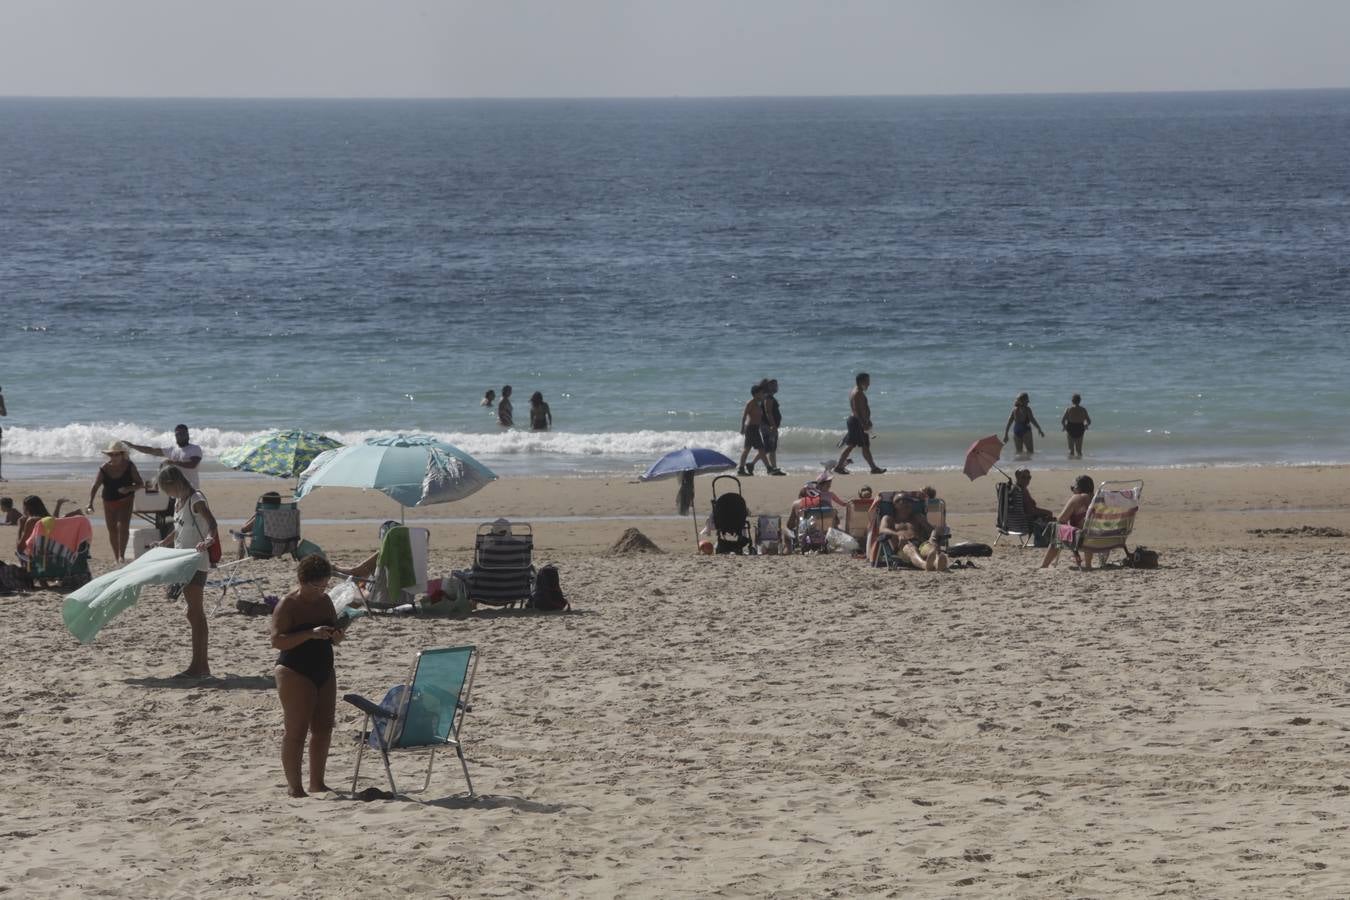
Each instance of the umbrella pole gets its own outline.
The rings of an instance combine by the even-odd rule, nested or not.
[[[699,531],[697,515],[693,504],[691,504],[691,519],[693,526],[695,537],[695,548],[697,552],[699,541]]]

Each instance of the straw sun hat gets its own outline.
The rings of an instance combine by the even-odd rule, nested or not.
[[[125,443],[119,440],[114,440],[105,447],[102,452],[107,455],[124,454],[128,453],[129,449]]]

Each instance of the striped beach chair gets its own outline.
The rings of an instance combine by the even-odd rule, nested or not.
[[[1102,482],[1098,487],[1081,528],[1060,524],[1057,529],[1056,543],[1059,547],[1077,552],[1090,552],[1105,562],[1110,552],[1117,549],[1124,550],[1128,539],[1132,533],[1142,496],[1143,481]]]
[[[510,607],[527,602],[534,586],[535,569],[532,558],[533,550],[533,527],[527,523],[513,523],[503,518],[479,526],[475,539],[475,549],[472,567],[465,577],[471,599],[477,603],[496,606]]]

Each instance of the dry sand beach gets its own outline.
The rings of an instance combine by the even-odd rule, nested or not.
[[[85,647],[64,632],[56,593],[2,598],[9,640],[3,659],[1,881],[7,896],[338,897],[393,891],[439,896],[824,896],[1345,896],[1349,891],[1350,766],[1345,763],[1350,642],[1342,625],[1350,563],[1350,520],[1350,468],[1148,470],[1136,541],[1162,552],[1161,570],[1037,571],[1038,551],[1001,547],[975,569],[944,574],[876,571],[846,557],[707,558],[693,555],[690,522],[668,517],[675,484],[637,485],[599,479],[505,479],[463,502],[426,513],[475,520],[503,514],[536,521],[537,561],[557,561],[574,612],[547,616],[485,611],[464,620],[361,619],[337,653],[338,689],[377,696],[403,677],[417,649],[473,642],[483,651],[472,712],[463,733],[479,799],[469,802],[453,760],[443,759],[423,800],[286,797],[278,755],[281,722],[264,619],[226,613],[210,619],[213,680],[183,685],[167,679],[187,658],[182,605],[151,592]],[[993,482],[949,473],[841,478],[837,492],[935,484],[948,501],[957,539],[993,540]],[[381,518],[398,508],[379,495],[323,490],[302,502],[307,519]],[[222,520],[242,520],[256,495],[279,482],[207,476],[204,486]],[[374,547],[373,523],[309,525],[305,534],[350,563]],[[467,565],[473,525],[432,523],[433,573]],[[349,787],[355,711],[341,703],[328,782]],[[752,511],[786,510],[798,479],[747,479]],[[607,546],[634,524],[668,552],[660,555],[610,556]],[[87,481],[6,485],[5,494],[82,497]],[[1063,502],[1070,473],[1041,471],[1032,487],[1043,506]],[[294,564],[256,563],[271,594],[287,589]],[[95,524],[95,573],[108,568],[106,534]]]

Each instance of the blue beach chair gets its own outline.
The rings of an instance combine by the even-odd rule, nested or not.
[[[360,736],[352,787],[354,794],[366,745],[380,751],[392,793],[398,793],[389,758],[390,752],[396,750],[431,748],[422,792],[429,786],[436,748],[443,746],[453,747],[461,764],[470,798],[474,793],[459,737],[464,715],[471,710],[469,701],[478,659],[476,646],[464,646],[419,651],[407,683],[392,687],[379,705],[357,694],[346,694],[343,699],[366,713]]]

